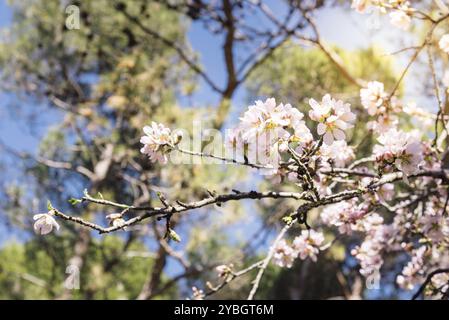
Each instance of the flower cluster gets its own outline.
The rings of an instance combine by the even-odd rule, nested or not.
[[[394,166],[399,170],[403,172],[405,176],[415,173],[419,168],[419,166],[423,160],[423,145],[417,138],[417,133],[407,133],[394,129],[390,129],[379,137],[378,140],[379,144],[374,147],[373,152],[376,158],[376,161],[381,165],[381,169],[385,171]]]
[[[423,276],[424,255],[425,256],[427,250],[426,246],[422,246],[418,249],[413,251],[412,255],[412,259],[408,263],[403,269],[401,275],[397,276],[396,281],[399,286],[405,289],[412,290],[417,282],[421,280],[420,278]]]
[[[375,121],[370,121],[367,125],[368,129],[378,133],[382,133],[398,125],[398,120],[396,114],[402,111],[403,109],[399,100],[394,95],[390,97],[385,91],[383,83],[376,81],[372,81],[367,83],[366,87],[360,90],[360,96],[362,105],[367,111],[370,116],[375,116],[377,117]]]
[[[148,155],[152,163],[157,161],[162,164],[166,164],[168,159],[167,158],[167,154],[171,149],[174,144],[176,144],[177,140],[172,134],[170,129],[166,127],[162,124],[158,124],[154,122],[152,122],[151,126],[146,126],[142,129],[146,135],[141,137],[140,142],[145,145],[140,149],[141,153]]]
[[[316,261],[318,253],[319,253],[321,244],[324,242],[324,237],[321,232],[317,232],[313,230],[303,230],[299,236],[295,237],[291,245],[289,245],[283,238],[278,242],[274,250],[273,260],[278,266],[290,268],[293,264],[294,260],[299,257],[302,260],[304,260],[311,257],[312,261]]]
[[[362,229],[358,221],[362,220],[367,213],[368,209],[367,205],[363,204],[357,206],[355,200],[351,200],[349,201],[344,201],[334,204],[327,206],[321,213],[321,217],[322,221],[326,224],[331,225],[338,227],[339,232],[343,234],[350,234],[354,231]]]
[[[428,202],[428,203],[422,215],[420,215],[416,222],[417,226],[423,235],[425,235],[427,241],[433,244],[441,244],[449,238],[449,219],[442,208],[437,207],[438,201]]]
[[[233,150],[233,154],[241,152],[237,159],[244,158],[242,152],[250,163],[268,164],[274,169],[267,174],[278,174],[277,178],[282,177],[282,172],[278,171],[282,153],[287,152],[292,147],[297,154],[302,154],[305,148],[309,148],[314,138],[305,122],[303,113],[289,104],[277,104],[274,98],[269,98],[264,102],[259,100],[249,107],[240,119],[238,127],[233,130],[226,141],[227,147]],[[308,113],[311,119],[318,122],[317,131],[322,136],[326,145],[331,146],[335,139],[341,141],[346,138],[345,131],[353,126],[352,123],[355,119],[355,115],[350,111],[350,105],[331,98],[330,95],[325,95],[321,104],[311,98],[310,105],[313,109]]]
[[[443,295],[447,295],[447,293],[449,289],[449,274],[447,273],[440,273],[433,276],[431,281],[434,288],[436,288],[438,292],[442,293]]]
[[[355,247],[350,253],[360,262],[360,273],[364,276],[370,276],[380,271],[384,261],[382,255],[383,251],[385,251],[388,246],[388,242],[392,239],[392,233],[394,230],[391,225],[387,225],[383,224],[383,218],[376,214],[372,214],[365,224],[367,235],[365,239],[360,246]]]
[[[330,145],[336,140],[343,140],[346,138],[345,131],[353,127],[353,123],[355,120],[355,114],[350,111],[350,104],[344,102],[340,100],[333,99],[328,93],[322,99],[321,103],[318,103],[315,99],[310,99],[309,103],[312,109],[309,112],[309,117],[313,120],[318,122],[317,133],[322,136],[325,144]]]
[[[237,148],[240,152],[247,150],[246,155],[250,162],[254,162],[265,164],[269,164],[276,168],[280,160],[280,152],[285,152],[288,148],[288,143],[296,143],[301,147],[311,142],[313,138],[303,119],[304,115],[297,109],[288,104],[282,104],[277,105],[274,98],[270,98],[265,101],[256,101],[254,105],[249,106],[248,109],[240,119],[240,125],[234,130],[226,144],[233,148]]]
[[[347,142],[343,140],[335,141],[330,145],[325,144],[321,146],[320,151],[321,160],[327,161],[323,163],[332,163],[333,166],[338,167],[344,167],[347,163],[355,158],[354,151],[352,147],[348,146]]]
[[[285,239],[281,239],[281,240],[277,242],[275,249],[274,255],[273,256],[273,260],[275,264],[281,267],[284,267],[291,268],[292,265],[298,254],[294,252],[293,248],[287,244],[286,240]]]
[[[367,84],[366,88],[362,88],[360,91],[361,102],[364,108],[367,109],[369,115],[373,116],[385,113],[385,102],[388,98],[388,94],[385,92],[383,83],[376,81],[372,81]]]

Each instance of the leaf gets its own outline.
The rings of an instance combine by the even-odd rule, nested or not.
[[[47,207],[48,211],[50,211],[54,209],[50,201],[51,200],[47,200]]]
[[[77,204],[82,202],[82,200],[81,199],[71,198],[67,201],[73,206],[77,205]]]

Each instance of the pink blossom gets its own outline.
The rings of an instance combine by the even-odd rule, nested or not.
[[[285,240],[286,239],[281,239],[281,240],[277,242],[275,249],[274,255],[273,256],[273,260],[275,264],[281,267],[284,267],[291,268],[296,257],[294,250],[289,246]]]
[[[325,224],[332,225],[338,227],[340,233],[345,234],[351,234],[353,230],[358,230],[357,222],[363,218],[367,212],[363,204],[357,207],[354,200],[350,201],[342,201],[338,203],[327,206],[321,213],[321,218]]]
[[[302,230],[301,235],[296,237],[293,242],[293,248],[302,261],[309,257],[315,262],[317,261],[317,256],[319,252],[319,247],[324,241],[324,237],[322,233],[311,230]]]
[[[376,145],[373,150],[377,161],[385,163],[390,165],[394,164],[399,170],[403,172],[405,176],[412,174],[418,170],[420,165],[424,158],[423,153],[423,144],[416,138],[416,134],[412,133],[406,133],[395,129],[391,129],[378,138],[380,145]]]
[[[410,290],[414,288],[415,284],[422,281],[424,260],[424,256],[427,250],[426,246],[421,246],[420,248],[413,251],[412,254],[412,258],[402,270],[402,274],[398,276],[396,280],[399,286],[406,289]]]

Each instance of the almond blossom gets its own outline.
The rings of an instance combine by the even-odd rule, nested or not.
[[[411,134],[396,130],[397,129],[390,129],[379,137],[378,140],[380,144],[375,146],[373,151],[377,161],[387,165],[394,165],[407,176],[419,170],[419,166],[424,159],[423,152],[423,147],[420,141],[416,137],[416,133]]]
[[[446,294],[449,288],[449,274],[447,273],[440,273],[435,275],[434,275],[431,280],[433,287],[435,287],[440,292],[444,294]]]
[[[320,250],[320,245],[324,242],[324,238],[323,233],[312,230],[303,230],[299,236],[295,237],[291,245],[290,246],[284,238],[278,241],[274,250],[273,260],[276,265],[283,267],[291,268],[295,259],[299,257],[302,261],[310,257],[312,261],[317,262],[317,256]]]
[[[254,105],[249,106],[248,109],[240,119],[240,124],[239,128],[241,129],[243,140],[249,143],[253,143],[257,136],[262,135],[266,135],[270,137],[270,140],[274,141],[280,136],[284,135],[284,131],[283,127],[289,125],[292,120],[288,117],[294,115],[289,115],[282,109],[284,109],[283,105],[277,106],[274,98],[270,98],[263,102],[260,100],[256,101]]]
[[[320,147],[320,153],[323,158],[328,160],[332,160],[334,166],[339,167],[343,167],[350,161],[355,158],[354,149],[348,146],[347,142],[343,140],[338,140],[340,141],[335,141],[330,145],[325,144]]]
[[[300,147],[310,143],[314,139],[305,123],[303,114],[297,109],[288,104],[276,104],[275,98],[268,98],[264,102],[260,100],[256,101],[254,105],[249,106],[247,110],[240,119],[239,125],[226,141],[227,148],[238,154],[239,159],[246,155],[249,162],[266,165],[274,169],[263,170],[263,174],[268,175],[272,175],[277,174],[277,170],[281,156],[280,153],[288,151],[289,143],[296,143]]]
[[[369,115],[373,116],[382,112],[381,106],[386,102],[384,101],[388,98],[388,94],[384,90],[384,84],[380,82],[376,81],[371,81],[373,82],[368,82],[367,87],[360,90],[360,95],[362,104],[365,109],[367,109]]]
[[[296,141],[307,142],[312,140],[312,136],[303,119],[304,115],[297,109],[288,104],[282,104],[276,105],[275,98],[269,98],[264,102],[260,101],[256,101],[255,105],[249,106],[248,109],[240,119],[239,129],[242,134],[242,139],[247,143],[253,143],[257,136],[267,135],[272,143],[277,142],[279,138],[286,139],[290,138],[290,133],[285,130],[289,128],[293,129]]]
[[[54,218],[54,213],[51,209],[48,213],[45,213],[37,214],[33,216],[33,220],[35,220],[34,226],[34,230],[37,234],[44,235],[48,234],[54,229],[59,230],[60,226],[59,225]]]
[[[439,244],[443,241],[449,237],[449,218],[443,214],[444,210],[439,210],[441,209],[435,206],[434,202],[429,202],[426,207],[422,215],[417,219],[417,225],[420,230],[424,236],[435,244]]]
[[[151,126],[145,126],[143,129],[145,136],[141,136],[140,143],[144,144],[140,151],[144,154],[148,155],[152,163],[157,161],[162,164],[166,164],[168,160],[167,156],[167,152],[176,140],[172,137],[170,129],[159,123],[152,122]]]
[[[123,219],[123,215],[120,213],[114,213],[106,216],[106,218],[110,221],[110,225],[114,227],[122,227],[127,222]]]
[[[389,225],[384,225],[379,222],[384,220],[378,216],[374,216],[375,221],[369,221],[375,224],[370,225],[367,234],[367,236],[360,246],[355,247],[350,253],[360,262],[360,273],[366,277],[374,274],[380,271],[384,261],[381,253],[387,248],[387,243],[392,237],[393,226]]]
[[[413,251],[412,255],[412,259],[408,263],[403,269],[401,274],[396,278],[397,284],[403,288],[410,290],[413,289],[416,283],[420,282],[423,275],[424,256],[427,250],[426,246],[422,246],[418,249]]]
[[[285,240],[286,239],[281,239],[281,240],[277,242],[275,249],[274,255],[273,256],[273,260],[275,264],[281,267],[284,267],[291,268],[295,259],[297,255],[291,246],[289,246]]]
[[[355,115],[351,112],[349,103],[344,103],[343,101],[334,99],[328,94],[322,98],[321,104],[313,99],[308,100],[312,110],[309,111],[309,115],[312,120],[319,122],[317,128],[317,133],[322,136],[325,144],[330,145],[336,140],[343,140],[346,138],[345,131],[353,127],[352,123],[355,119]]]
[[[317,232],[313,230],[303,230],[300,236],[298,236],[293,240],[293,244],[292,246],[297,255],[302,261],[309,257],[315,262],[317,261],[317,256],[320,250],[319,247],[324,241],[324,237],[321,232]]]
[[[321,213],[321,218],[325,224],[336,226],[341,234],[350,234],[354,231],[359,229],[357,226],[357,222],[362,219],[367,213],[366,207],[363,203],[359,206],[356,206],[355,200],[349,201],[344,201],[334,204],[327,206]]]

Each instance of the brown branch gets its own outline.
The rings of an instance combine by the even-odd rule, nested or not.
[[[94,198],[88,195],[82,198],[85,201],[124,209],[125,208],[131,211],[147,211],[143,214],[132,218],[128,220],[121,226],[103,227],[97,224],[84,220],[81,218],[67,215],[55,208],[55,215],[65,220],[72,221],[100,232],[101,233],[108,233],[119,230],[137,223],[148,218],[156,216],[162,217],[204,207],[212,204],[223,203],[231,201],[246,199],[259,199],[270,198],[274,199],[281,198],[289,198],[299,200],[308,200],[306,193],[288,192],[276,192],[272,191],[264,192],[250,191],[248,192],[242,192],[213,196],[196,202],[184,203],[177,201],[178,205],[174,205],[169,207],[131,206],[114,202],[107,200]]]
[[[139,27],[142,31],[156,39],[160,40],[164,44],[176,51],[180,58],[196,73],[215,91],[221,94],[223,93],[223,90],[219,88],[211,78],[185,53],[185,48],[180,47],[177,43],[163,36],[156,31],[146,26],[136,17],[130,14],[125,10],[120,10],[123,14],[128,19]]]

